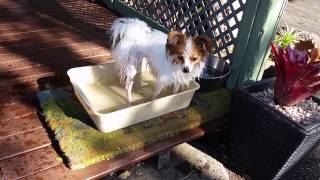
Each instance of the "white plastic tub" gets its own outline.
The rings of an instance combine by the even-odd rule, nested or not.
[[[154,79],[149,71],[144,70],[135,78],[137,79],[134,85],[132,95],[133,103],[128,104],[124,87],[119,84],[119,79],[115,70],[114,62],[100,65],[80,67],[70,69],[67,73],[74,88],[77,97],[100,131],[105,132],[109,132],[129,126],[176,110],[184,108],[189,106],[192,97],[195,91],[199,89],[199,85],[194,81],[190,82],[189,87],[187,87],[176,94],[171,94],[172,90],[168,90],[161,94],[158,99],[151,100],[153,89]]]

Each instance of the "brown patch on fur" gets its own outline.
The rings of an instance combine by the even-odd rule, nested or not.
[[[190,57],[190,61],[196,64],[202,62],[200,61],[204,61],[204,58],[208,56],[211,51],[212,45],[212,41],[209,37],[201,35],[200,36],[196,36],[191,40],[193,40],[192,51]]]
[[[186,35],[180,32],[174,31],[172,31],[168,33],[168,37],[166,46],[166,50],[169,55],[172,56],[172,64],[183,64],[184,62],[184,56],[183,58],[184,51],[186,44],[186,39],[187,39]]]

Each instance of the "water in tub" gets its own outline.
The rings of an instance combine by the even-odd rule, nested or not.
[[[83,92],[85,93],[88,99],[94,107],[92,108],[101,113],[107,113],[145,102],[150,101],[154,90],[154,80],[150,74],[146,72],[137,75],[135,79],[136,79],[134,86],[132,90],[132,103],[128,104],[125,90],[123,85],[120,84],[118,78],[113,81],[105,82],[101,81],[97,81],[93,83],[87,84],[85,86],[81,87]],[[160,97],[164,96],[169,95],[169,89],[161,93]]]

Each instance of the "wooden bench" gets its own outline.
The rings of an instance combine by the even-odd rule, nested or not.
[[[99,177],[149,157],[183,142],[187,142],[204,135],[205,129],[197,128],[186,131],[178,136],[164,140],[146,147],[120,156],[112,160],[101,162],[82,170],[76,171],[69,170],[59,159],[59,155],[55,149],[56,144],[51,140],[38,117],[38,106],[34,95],[39,91],[38,79],[49,76],[54,76],[58,83],[64,84],[68,81],[66,77],[66,70],[72,67],[103,63],[112,58],[107,46],[105,32],[110,26],[114,19],[118,16],[106,8],[99,5],[90,3],[86,0],[59,0],[55,1],[43,0],[21,1],[0,0],[0,7],[1,12],[0,21],[0,90],[1,94],[0,101],[0,179],[16,179],[20,178],[33,179],[90,179]],[[235,50],[234,61],[232,65],[233,71],[228,83],[228,87],[233,87],[245,80],[252,80],[257,79],[263,63],[262,59],[266,56],[266,49],[268,42],[272,35],[269,31],[273,30],[278,17],[273,14],[281,12],[281,8],[284,1],[276,1],[261,0],[257,1],[247,1],[250,11],[244,12],[244,22],[239,27],[245,33],[241,33],[235,46],[239,45],[240,49]],[[207,127],[213,129],[218,125],[214,124]],[[259,8],[266,9],[262,13]],[[249,73],[246,69],[253,70]],[[111,4],[114,9],[118,8]]]

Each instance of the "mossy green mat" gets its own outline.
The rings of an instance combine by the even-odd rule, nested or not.
[[[45,120],[49,127],[53,132],[62,152],[63,152],[68,164],[71,169],[80,169],[98,162],[104,160],[110,159],[118,155],[144,146],[153,143],[162,139],[174,136],[185,130],[193,128],[212,119],[220,118],[229,111],[230,101],[230,92],[225,89],[220,89],[216,91],[199,95],[193,102],[197,104],[185,109],[170,113],[160,117],[156,118],[125,128],[108,133],[103,133],[98,131],[74,95],[72,89],[68,88],[60,88],[58,89],[42,91],[37,95]]]

